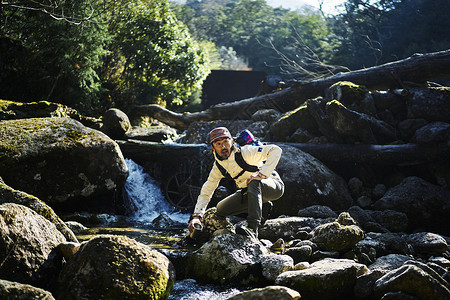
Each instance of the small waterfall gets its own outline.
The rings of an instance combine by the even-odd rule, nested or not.
[[[155,218],[164,213],[168,215],[175,222],[187,224],[189,218],[189,214],[184,214],[178,211],[168,203],[166,201],[157,181],[148,174],[143,171],[143,167],[137,164],[132,159],[125,159],[125,161],[129,170],[129,175],[125,184],[125,189],[128,195],[129,200],[134,208],[134,213],[132,217],[135,221],[143,223],[151,223]]]

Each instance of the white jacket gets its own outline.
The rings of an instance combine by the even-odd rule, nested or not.
[[[237,151],[241,151],[243,159],[250,165],[258,166],[260,172],[268,177],[272,176],[274,170],[278,163],[282,153],[282,149],[276,145],[270,144],[258,146],[246,145],[240,148],[235,146],[229,157],[224,160],[218,160],[216,157],[216,162],[221,164],[228,173],[233,177],[239,174],[242,170],[235,160],[235,154]],[[194,212],[203,216],[207,206],[214,192],[218,186],[220,181],[224,177],[218,167],[214,163],[207,180],[203,185],[195,207]],[[247,186],[246,180],[254,173],[246,171],[238,178],[235,181],[238,188],[246,188]]]

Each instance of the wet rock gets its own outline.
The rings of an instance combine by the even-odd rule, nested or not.
[[[31,285],[14,282],[9,281],[0,279],[0,298],[4,300],[30,299],[53,300],[55,299],[50,292],[33,286]]]
[[[446,240],[440,235],[429,232],[422,232],[418,233],[415,233],[407,236],[407,243],[411,244],[416,253],[425,254],[437,254],[435,253],[441,254],[448,250],[448,246]]]
[[[29,119],[1,121],[0,132],[0,147],[6,151],[0,158],[0,173],[6,183],[13,183],[15,188],[36,196],[43,201],[52,205],[61,203],[70,200],[77,200],[75,204],[95,194],[97,202],[93,200],[89,202],[89,208],[93,208],[103,195],[109,202],[109,208],[112,206],[110,202],[114,193],[123,186],[128,175],[128,170],[121,152],[117,144],[101,132],[85,127],[79,122],[66,118],[41,118],[37,119]]]
[[[328,116],[334,128],[338,133],[346,138],[350,142],[359,142],[371,144],[386,144],[394,141],[397,139],[395,129],[390,125],[385,122],[364,114],[348,109],[343,105],[334,99],[333,101],[327,103],[326,110]]]
[[[161,214],[156,218],[152,221],[152,225],[157,228],[169,228],[175,224],[175,223],[166,213],[162,213],[164,214]]]
[[[421,299],[450,299],[450,292],[448,283],[444,280],[436,273],[425,265],[421,265],[416,262],[413,265],[407,262],[401,267],[386,274],[376,281],[374,289],[376,297],[380,298],[385,294],[391,292],[403,292]]]
[[[270,300],[274,299],[281,300],[295,300],[301,298],[300,294],[296,291],[287,287],[281,286],[265,286],[267,287],[254,289],[242,292],[227,299],[228,300],[251,300],[255,299],[262,300]]]
[[[78,251],[67,263],[60,274],[58,280],[58,289],[57,294],[59,299],[138,299],[163,299],[167,298],[175,281],[175,273],[172,263],[162,254],[145,245],[123,236],[100,235],[83,244]]]
[[[56,254],[56,247],[66,240],[55,225],[34,211],[22,205],[10,203],[0,205],[0,249],[0,278],[3,279],[34,285],[38,287],[45,287],[51,282],[55,274],[59,272],[62,262],[62,258]]]
[[[173,143],[178,137],[176,130],[170,127],[156,126],[150,127],[133,127],[125,133],[126,138],[129,139],[139,140],[152,142],[163,143]]]
[[[282,145],[283,154],[278,164],[277,169],[285,184],[285,192],[283,197],[273,202],[273,206],[272,215],[276,216],[284,214],[289,215],[296,215],[299,210],[314,205],[318,205],[327,206],[333,210],[344,210],[349,208],[352,204],[352,199],[350,195],[345,181],[339,176],[332,171],[321,162],[312,156],[300,150],[288,145]]]
[[[193,278],[200,282],[207,282],[219,284],[230,283],[241,285],[255,284],[262,280],[261,267],[261,257],[269,253],[267,249],[258,241],[242,235],[229,234],[225,234],[214,237],[193,253],[186,261],[186,274],[188,274]]]
[[[0,204],[5,203],[13,203],[23,205],[31,209],[45,218],[49,221],[52,222],[65,238],[69,241],[78,242],[77,238],[73,232],[59,217],[53,210],[51,207],[46,204],[36,197],[21,191],[15,190],[4,183],[0,182]]]
[[[450,124],[443,122],[433,122],[422,127],[415,132],[414,139],[417,143],[421,144],[432,143],[436,144],[438,143],[447,142],[450,138]]]
[[[336,218],[337,214],[330,208],[326,206],[316,205],[314,205],[309,207],[302,209],[298,211],[297,216],[302,217],[323,218],[321,219],[332,218]]]
[[[358,276],[362,275],[368,271],[367,267],[361,264],[355,263],[354,261],[345,259],[334,259],[328,258],[312,263],[308,269],[293,271],[288,271],[281,274],[277,277],[276,284],[289,287],[297,291],[301,292],[302,299],[343,299],[352,295],[352,290]]]
[[[317,125],[314,119],[309,112],[306,105],[302,105],[296,109],[288,112],[282,115],[278,120],[271,124],[270,129],[270,133],[273,141],[287,141],[289,136],[290,136],[299,128],[306,130],[311,133],[317,132]]]
[[[410,88],[408,90],[410,95],[407,98],[407,119],[425,119],[429,121],[440,121],[447,122],[450,118],[450,88]]]
[[[356,296],[362,299],[368,299],[373,295],[375,282],[384,275],[400,267],[407,261],[412,259],[408,256],[397,254],[390,254],[385,256],[380,257],[372,264],[368,266],[369,270],[370,271],[359,277],[358,277],[355,285],[354,290]]]
[[[387,209],[405,213],[409,220],[409,229],[423,228],[425,230],[445,234],[450,232],[450,220],[448,217],[450,214],[450,193],[447,189],[431,184],[420,178],[414,176],[405,178],[399,185],[389,189],[383,197],[375,203],[373,208],[376,210],[385,210]]]
[[[290,239],[297,233],[299,229],[306,226],[313,227],[320,225],[320,221],[313,218],[297,217],[288,217],[284,218],[271,219],[267,220],[265,224],[259,231],[259,237],[270,240],[275,241],[280,238]]]
[[[115,108],[111,108],[106,111],[103,115],[103,124],[102,131],[109,136],[114,139],[121,139],[125,137],[125,133],[131,128],[131,124],[129,118],[124,112],[120,110]]]
[[[87,227],[80,223],[75,221],[67,221],[65,223],[70,230],[75,233],[79,233],[84,231],[88,229]]]
[[[285,255],[281,255],[273,253],[268,253],[270,254],[265,255],[261,258],[262,274],[268,281],[274,282],[278,275],[286,271],[293,270],[294,266],[294,262],[291,256]]]

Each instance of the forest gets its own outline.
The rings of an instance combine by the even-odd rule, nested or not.
[[[200,99],[202,83],[212,69],[263,71],[284,80],[306,81],[335,75],[341,72],[361,69],[403,59],[417,53],[427,53],[449,49],[450,2],[445,0],[347,0],[343,12],[337,15],[326,15],[323,11],[307,8],[296,11],[271,7],[263,0],[189,0],[184,4],[176,4],[167,0],[67,0],[45,1],[18,0],[1,2],[0,10],[0,99],[27,102],[46,100],[70,106],[85,114],[98,115],[112,106],[125,110],[133,105],[157,104],[175,111],[201,110]]]

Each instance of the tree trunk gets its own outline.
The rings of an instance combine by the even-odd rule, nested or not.
[[[356,84],[363,85],[372,90],[383,90],[395,88],[403,88],[410,83],[424,84],[429,80],[450,77],[450,50],[433,53],[413,56],[409,58],[375,67],[342,73],[327,78],[305,82],[297,82],[292,86],[277,92],[229,103],[224,103],[213,106],[204,111],[192,113],[176,113],[156,105],[143,105],[133,107],[129,113],[129,117],[133,120],[142,116],[149,116],[180,130],[186,130],[190,123],[200,121],[243,119],[249,119],[252,114],[261,109],[274,108],[281,112],[289,111],[299,106],[309,99],[324,95],[327,88],[338,81],[350,81]]]

